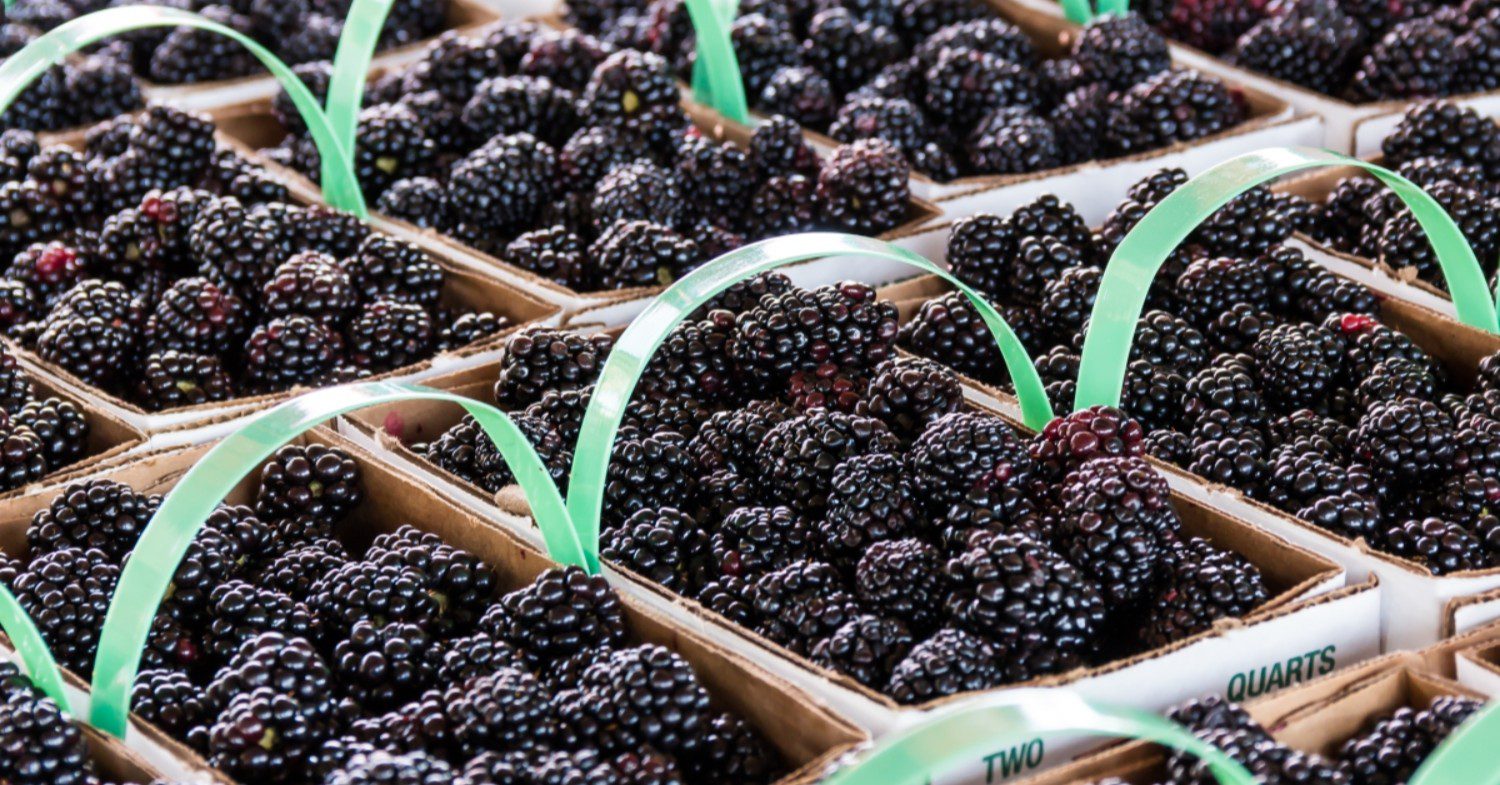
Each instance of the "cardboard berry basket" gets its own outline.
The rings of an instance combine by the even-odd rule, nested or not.
[[[488,272],[549,302],[561,304],[565,315],[602,303],[634,301],[659,293],[664,287],[609,290],[579,291],[514,266],[493,255],[467,245],[438,231],[417,227],[405,221],[381,214],[372,205],[371,220],[377,228],[413,241],[431,252]],[[269,100],[244,102],[212,112],[220,128],[231,137],[252,149],[261,149],[276,145],[287,135],[284,126],[271,114]],[[747,145],[752,129],[723,119],[706,109],[685,103],[690,116],[703,132],[716,141]],[[881,239],[896,240],[941,217],[943,211],[932,203],[913,197],[909,201],[906,219],[903,224],[881,235]],[[317,193],[317,185],[302,174],[262,159],[265,166],[289,183],[294,193],[310,195]]]
[[[657,613],[626,592],[621,592],[630,641],[663,645],[688,660],[719,708],[734,712],[752,724],[781,755],[791,773],[776,782],[780,785],[806,785],[814,781],[830,762],[866,741],[866,736],[819,701],[695,631]],[[375,537],[408,524],[441,537],[447,543],[470,552],[495,569],[500,594],[526,585],[555,564],[544,553],[464,508],[414,475],[324,428],[314,430],[288,443],[338,446],[351,454],[360,467],[365,497],[334,533],[354,553],[360,553]],[[204,457],[208,444],[157,451],[119,462],[88,477],[119,481],[142,493],[168,493],[188,469]],[[136,716],[131,718],[127,741],[132,751],[186,781],[233,782],[184,744]],[[35,512],[48,506],[55,493],[37,493],[0,505],[0,551],[25,558],[27,528]],[[258,469],[225,500],[232,504],[252,503],[259,478]]]
[[[1280,743],[1299,751],[1334,759],[1343,743],[1368,731],[1376,721],[1401,708],[1424,709],[1438,698],[1453,697],[1483,700],[1484,695],[1429,667],[1424,653],[1403,653],[1377,659],[1270,697],[1243,702],[1243,708]],[[1134,742],[1088,756],[1055,770],[1014,780],[1019,785],[1082,785],[1114,776],[1134,785],[1158,782],[1166,760],[1162,748],[1143,742]]]
[[[1367,136],[1359,127],[1364,121],[1399,114],[1412,100],[1399,99],[1365,103],[1354,103],[1238,66],[1174,39],[1168,38],[1176,61],[1235,82],[1283,101],[1299,114],[1321,118],[1323,135],[1316,144],[1340,152],[1364,155],[1369,151]],[[1056,0],[989,0],[1005,8],[1019,9],[1062,20],[1064,11]],[[1500,91],[1453,96],[1448,99],[1492,113],[1500,106]]]
[[[1101,701],[1155,708],[1198,692],[1261,692],[1298,682],[1378,653],[1378,589],[1373,581],[1352,586],[1334,563],[1182,496],[1173,498],[1186,530],[1251,559],[1265,574],[1272,598],[1248,617],[1220,622],[1211,630],[1137,656],[1012,686],[1064,686]],[[903,706],[845,676],[822,667],[708,610],[700,604],[606,561],[606,573],[620,577],[632,595],[691,628],[697,629],[819,696],[878,735],[919,721],[926,711],[984,693],[967,693],[917,706]],[[461,419],[460,411],[416,401],[370,407],[341,419],[339,428],[346,436],[430,482],[479,515],[534,541],[539,538],[524,498],[514,486],[493,494],[437,468],[409,446],[436,436]],[[468,369],[426,382],[431,386],[468,398],[490,401],[497,371],[494,366]],[[1029,750],[1033,766],[1052,766],[1087,742],[1075,739],[1073,743]],[[1136,687],[1144,681],[1157,686],[1145,693]]]
[[[143,76],[137,78],[143,89],[143,97],[150,101],[165,102],[185,109],[208,110],[247,100],[273,97],[279,89],[276,79],[258,69],[254,75],[210,82],[175,85],[153,83]],[[449,0],[443,31],[469,33],[500,18],[500,12],[479,0]],[[372,63],[377,66],[395,66],[414,61],[438,36],[434,36],[404,45],[376,51]]]

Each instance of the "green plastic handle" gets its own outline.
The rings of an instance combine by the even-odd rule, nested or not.
[[[1103,273],[1082,352],[1074,409],[1098,405],[1118,406],[1136,325],[1149,287],[1166,258],[1203,221],[1236,196],[1278,177],[1309,169],[1329,167],[1359,167],[1386,184],[1411,210],[1432,246],[1452,295],[1460,322],[1491,333],[1497,332],[1496,309],[1475,254],[1450,216],[1431,196],[1402,176],[1380,166],[1326,150],[1302,147],[1269,148],[1241,155],[1217,165],[1177,189],[1152,208],[1120,242]]]
[[[50,650],[31,617],[24,610],[6,586],[0,584],[0,629],[8,637],[21,659],[32,682],[60,707],[76,715],[76,711],[69,703],[60,669]]]
[[[91,722],[103,731],[122,737],[126,730],[131,691],[152,620],[180,562],[211,512],[239,482],[289,440],[330,419],[369,406],[416,399],[452,402],[462,406],[488,434],[510,466],[528,500],[552,558],[564,564],[583,565],[583,553],[556,485],[530,443],[505,413],[488,404],[422,386],[391,382],[373,382],[326,389],[303,395],[267,411],[224,439],[187,471],[165,499],[142,534],[123,571],[102,627],[92,686]]]
[[[1410,781],[1410,785],[1500,785],[1500,754],[1496,751],[1500,744],[1500,703],[1493,702],[1473,715],[1453,733],[1429,756]]]
[[[1092,21],[1096,16],[1110,15],[1123,16],[1129,13],[1129,0],[1099,0],[1097,14],[1088,0],[1061,0],[1065,15],[1069,21],[1079,25],[1085,25]]]
[[[286,91],[302,116],[319,151],[322,164],[323,196],[330,205],[367,219],[368,214],[347,150],[339,144],[326,115],[311,92],[284,62],[249,37],[195,13],[167,7],[144,5],[109,8],[84,15],[65,23],[40,36],[0,65],[0,112],[4,111],[41,74],[70,55],[106,38],[134,30],[158,27],[192,27],[225,36],[245,47],[266,67]]]
[[[875,257],[903,263],[946,280],[966,295],[995,337],[1003,359],[1012,377],[1026,424],[1038,431],[1054,418],[1045,390],[1026,349],[999,313],[977,292],[928,259],[900,247],[876,239],[837,233],[803,233],[761,241],[725,254],[684,276],[649,304],[617,340],[603,368],[584,416],[569,479],[568,507],[587,556],[589,569],[597,571],[603,496],[612,449],[627,404],[649,360],[674,327],[705,302],[737,282],[791,264],[829,256],[856,255]]]
[[[686,4],[695,32],[697,55],[694,66],[692,82],[695,99],[734,121],[746,124],[750,119],[745,89],[737,57],[732,45],[730,28],[737,11],[735,0],[728,0],[723,10],[715,9],[714,0],[687,0]]]
[[[362,106],[368,72],[387,17],[395,0],[354,0],[346,17],[333,62],[327,97],[326,110],[329,122],[340,145],[352,155],[356,149],[358,116]]]
[[[1022,689],[1007,691],[938,712],[918,726],[886,738],[859,763],[830,777],[825,785],[930,785],[934,777],[967,761],[978,760],[997,749],[1025,743],[1035,737],[1069,733],[1083,733],[1144,740],[1192,754],[1206,761],[1215,778],[1223,785],[1257,785],[1251,774],[1221,751],[1168,720],[1140,710],[1093,705],[1071,691],[1056,689]]]

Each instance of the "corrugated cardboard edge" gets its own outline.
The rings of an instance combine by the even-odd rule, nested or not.
[[[814,697],[734,653],[652,611],[625,592],[620,592],[633,640],[661,644],[687,658],[719,707],[731,709],[752,723],[796,768],[777,785],[805,785],[815,781],[830,761],[868,740],[866,735]],[[494,566],[504,587],[511,588],[528,582],[555,563],[510,532],[482,518],[411,473],[323,426],[297,439],[292,443],[318,443],[345,448],[362,467],[366,488],[366,505],[353,514],[363,524],[378,520],[376,527],[387,531],[404,522],[441,535],[448,542],[471,551]],[[207,445],[156,450],[127,460],[118,460],[89,476],[117,478],[142,492],[161,493],[171,487],[208,449]],[[50,494],[39,493],[0,504],[0,547],[11,553],[25,553],[25,532],[34,512],[51,502]],[[232,780],[213,769],[193,750],[147,722],[131,717],[131,740],[140,737],[195,772],[225,784]],[[360,546],[377,532],[363,525],[357,530],[341,529],[341,538]],[[245,494],[254,482],[253,478],[239,484],[235,494]],[[82,688],[83,682],[75,674],[65,673],[71,685]]]
[[[272,96],[279,90],[279,82],[268,74],[258,73],[264,69],[256,62],[257,74],[231,79],[176,85],[153,83],[144,76],[136,77],[147,102],[164,103],[199,111],[207,111],[223,105],[239,101],[249,94]],[[450,0],[445,28],[436,35],[400,46],[377,51],[371,61],[374,67],[397,66],[414,60],[444,33],[453,32],[469,35],[500,19],[502,14],[479,0]]]
[[[457,260],[444,251],[423,247],[424,252],[444,270],[443,300],[478,310],[489,310],[513,321],[508,329],[455,350],[442,351],[425,360],[369,377],[369,381],[420,378],[436,367],[494,355],[513,331],[534,323],[561,322],[563,307],[489,271]],[[26,366],[50,376],[60,388],[110,413],[148,435],[197,429],[217,422],[244,417],[314,388],[300,387],[277,393],[243,396],[226,401],[149,412],[133,402],[89,384],[68,371],[49,362],[9,338],[2,339]],[[215,139],[281,178],[281,169],[221,130]],[[304,190],[287,180],[291,197],[288,203],[309,206],[327,206],[316,189]],[[78,146],[83,142],[80,135],[60,136],[56,143]],[[373,231],[410,241],[377,225],[371,225]]]

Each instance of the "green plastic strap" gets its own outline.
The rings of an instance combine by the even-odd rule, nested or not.
[[[989,753],[1039,737],[1068,733],[1082,733],[1145,740],[1194,755],[1204,760],[1221,785],[1257,785],[1251,774],[1217,748],[1198,739],[1182,727],[1146,711],[1092,705],[1071,691],[1055,689],[1025,689],[1006,692],[935,713],[927,722],[887,738],[857,764],[830,777],[825,785],[930,785],[937,777],[968,761],[981,759]]]
[[[998,312],[977,292],[934,263],[910,251],[876,239],[836,233],[807,233],[764,240],[725,254],[686,275],[650,303],[617,340],[607,360],[583,418],[569,481],[568,507],[593,571],[597,570],[600,527],[605,483],[613,445],[627,404],[649,360],[674,327],[705,302],[737,282],[791,264],[829,256],[858,255],[896,261],[943,278],[966,295],[995,337],[1004,361],[1013,379],[1026,425],[1039,430],[1052,419],[1052,411],[1042,383],[1025,348]]]
[[[341,147],[352,154],[356,149],[358,116],[362,105],[369,69],[387,17],[395,0],[354,0],[345,19],[333,62],[326,103],[328,120]]]
[[[692,81],[695,99],[734,121],[746,124],[749,120],[747,98],[738,60],[732,45],[730,30],[736,11],[735,0],[729,0],[725,10],[715,9],[714,0],[687,0],[687,6],[694,29],[697,50]]]
[[[1212,168],[1178,188],[1147,213],[1119,244],[1103,274],[1082,353],[1075,406],[1078,410],[1093,405],[1118,405],[1135,329],[1150,285],[1165,260],[1194,229],[1232,198],[1278,177],[1309,169],[1329,167],[1359,167],[1383,182],[1410,208],[1432,246],[1453,297],[1459,319],[1466,324],[1492,333],[1497,331],[1495,303],[1489,299],[1485,277],[1470,246],[1450,216],[1432,197],[1401,175],[1379,166],[1324,149],[1290,147],[1266,149],[1238,156]]]
[[[1453,733],[1429,756],[1410,781],[1410,785],[1500,785],[1500,716],[1500,703],[1491,703],[1471,717]]]
[[[127,722],[131,690],[153,618],[183,556],[213,510],[239,482],[284,444],[328,419],[370,406],[416,399],[452,402],[462,406],[494,441],[526,495],[551,556],[562,564],[583,565],[583,554],[562,499],[547,470],[527,439],[504,412],[484,403],[418,385],[389,382],[375,382],[331,388],[306,394],[265,412],[220,442],[189,470],[166,497],[141,536],[125,566],[102,629],[94,671],[91,723],[106,732],[123,737]]]
[[[1097,12],[1091,5],[1090,0],[1061,0],[1065,15],[1068,20],[1076,24],[1085,25],[1092,21],[1096,16],[1112,15],[1123,16],[1129,12],[1129,0],[1099,0]]]
[[[106,38],[134,30],[159,27],[192,27],[225,36],[245,47],[268,69],[286,91],[301,114],[320,153],[324,199],[331,205],[364,218],[368,215],[348,154],[338,142],[325,114],[310,91],[285,63],[249,37],[195,13],[172,8],[145,5],[109,8],[84,15],[63,24],[40,36],[0,65],[0,112],[4,111],[41,74],[70,55]]]
[[[68,700],[61,671],[49,648],[31,618],[19,604],[7,587],[0,585],[0,628],[10,640],[21,659],[32,682],[59,706],[75,714]]]

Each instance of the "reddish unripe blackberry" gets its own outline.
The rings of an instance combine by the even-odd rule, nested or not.
[[[1143,431],[1139,424],[1113,407],[1094,406],[1051,421],[1030,444],[1030,455],[1048,475],[1059,478],[1093,458],[1110,456],[1123,457],[1140,457],[1143,453]]]

